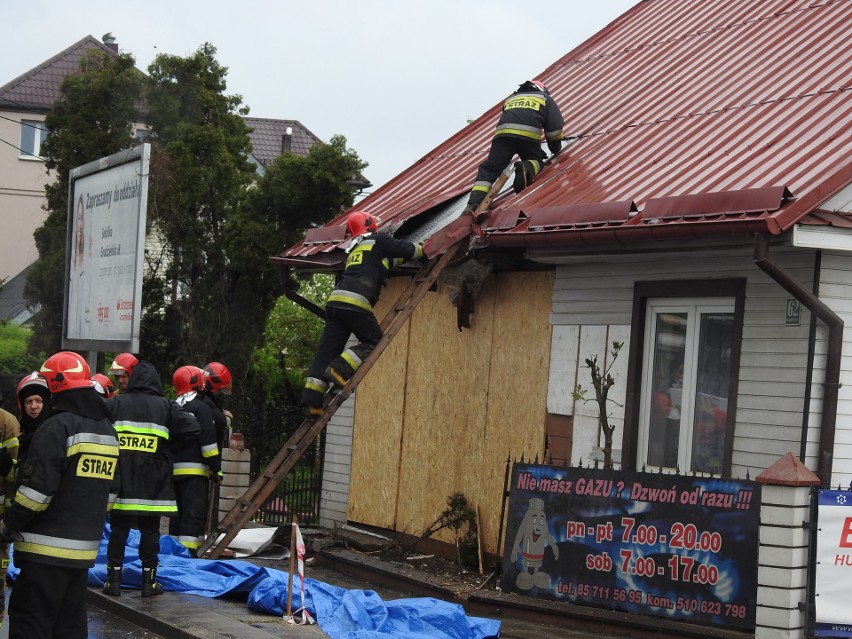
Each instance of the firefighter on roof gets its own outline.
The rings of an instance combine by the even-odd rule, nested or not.
[[[518,193],[532,183],[539,172],[546,155],[542,149],[540,139],[543,131],[551,154],[557,154],[562,148],[564,119],[557,105],[547,89],[540,80],[525,81],[504,103],[502,112],[493,137],[488,157],[479,167],[475,181],[470,194],[466,211],[473,212],[485,198],[492,185],[516,155],[521,159],[515,163],[514,191]]]
[[[378,221],[372,214],[355,210],[347,218],[347,230],[353,239],[349,248],[345,268],[325,307],[325,325],[313,360],[309,370],[303,395],[306,417],[317,417],[322,414],[323,399],[330,382],[342,388],[382,337],[382,332],[373,312],[373,307],[378,301],[381,289],[394,266],[406,261],[417,260],[423,256],[422,245],[378,233]],[[351,334],[355,335],[360,343],[342,353]]]

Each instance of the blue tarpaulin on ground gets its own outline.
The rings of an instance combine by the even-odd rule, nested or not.
[[[468,616],[461,605],[425,597],[384,601],[372,590],[348,590],[307,578],[305,582],[305,607],[323,631],[333,639],[480,639],[499,636],[500,621]],[[229,594],[246,594],[248,606],[255,610],[281,616],[286,610],[287,593],[289,574],[284,571],[260,567],[245,561],[196,559],[172,537],[164,535],[161,540],[157,579],[167,590],[213,598]],[[141,566],[138,556],[139,531],[132,530],[126,549],[122,585],[129,588],[141,588]],[[106,578],[106,544],[109,531],[105,531],[95,566],[89,570],[89,586],[101,586]],[[300,608],[299,577],[294,576],[292,609]],[[8,572],[13,579],[18,571],[12,563]]]

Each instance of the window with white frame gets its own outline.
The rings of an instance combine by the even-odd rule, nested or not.
[[[21,120],[21,136],[19,157],[23,159],[28,159],[41,160],[41,146],[46,139],[48,134],[47,127],[43,121],[33,120]]]
[[[637,459],[639,468],[658,469],[679,469],[683,472],[723,473],[728,410],[732,371],[736,316],[734,298],[652,298],[647,300],[645,322],[641,391],[639,407]]]

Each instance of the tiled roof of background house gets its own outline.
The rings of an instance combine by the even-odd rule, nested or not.
[[[852,180],[852,39],[852,3],[848,0],[764,0],[760,2],[644,0],[539,74],[562,109],[566,122],[566,134],[578,137],[542,171],[535,184],[518,195],[506,191],[495,200],[484,234],[492,245],[515,246],[596,244],[655,239],[783,232]],[[466,193],[486,155],[502,104],[498,104],[358,204],[379,217],[382,227],[392,229]],[[336,242],[296,244],[280,257],[307,260],[335,250]],[[603,220],[600,204],[630,203],[638,211]],[[526,78],[507,78],[507,94]],[[343,215],[329,226],[343,226]]]
[[[0,87],[0,108],[15,110],[30,110],[47,112],[55,100],[60,97],[60,85],[65,77],[78,71],[81,58],[90,50],[97,49],[113,55],[117,54],[109,46],[89,35],[37,66]]]
[[[249,135],[253,148],[253,155],[262,165],[266,166],[283,152],[283,139],[288,128],[292,129],[291,134],[290,151],[299,156],[306,156],[311,146],[322,141],[298,121],[249,117],[243,117],[244,121],[253,130]]]
[[[291,131],[289,142],[291,152],[299,156],[307,156],[310,149],[313,145],[323,141],[298,121],[249,117],[243,117],[246,124],[253,129],[249,135],[253,148],[252,154],[262,166],[266,167],[276,158],[284,152],[286,131],[289,127]],[[362,174],[353,179],[355,186],[362,189],[369,187],[370,183]]]

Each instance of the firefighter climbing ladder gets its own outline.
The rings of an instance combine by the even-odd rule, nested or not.
[[[200,547],[198,554],[213,559],[219,558],[224,550],[288,474],[318,436],[338,409],[344,403],[402,327],[458,251],[459,243],[455,243],[441,256],[428,260],[421,268],[382,321],[381,325],[384,335],[343,389],[325,405],[323,414],[314,420],[305,420],[270,462],[264,472],[248,488]]]

